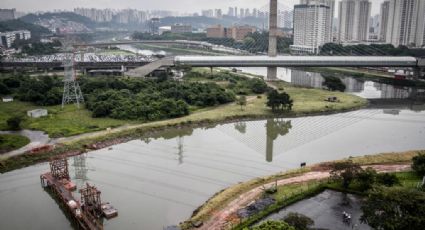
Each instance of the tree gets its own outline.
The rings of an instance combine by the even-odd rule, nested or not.
[[[292,110],[293,105],[293,101],[287,93],[285,92],[280,93],[276,90],[272,90],[268,95],[267,100],[268,98],[267,105],[269,107],[271,107],[273,112],[286,110],[288,111]]]
[[[277,221],[269,220],[267,221],[266,221],[257,226],[253,227],[252,230],[296,230],[295,228],[282,221]]]
[[[14,116],[10,118],[7,121],[8,129],[13,130],[21,130],[21,126],[22,118],[21,116]]]
[[[0,95],[7,95],[11,93],[10,89],[2,82],[0,82]]]
[[[241,110],[243,110],[243,107],[247,105],[247,100],[246,96],[242,95],[243,96],[239,96],[237,102],[237,104],[241,106]]]
[[[322,76],[326,79],[325,80],[322,84],[324,86],[329,90],[332,91],[339,91],[344,92],[346,88],[346,87],[343,82],[342,82],[340,78],[332,76]]]
[[[351,161],[344,161],[342,162],[337,162],[332,164],[331,166],[331,170],[330,174],[332,179],[337,180],[341,180],[342,182],[342,186],[347,189],[352,181],[354,180],[362,169],[361,169],[360,165],[356,164]]]
[[[296,213],[291,212],[282,219],[285,222],[292,226],[297,230],[308,230],[313,224],[314,226],[314,221],[310,218],[302,214]]]
[[[395,185],[400,184],[400,182],[396,175],[395,174],[385,173],[381,173],[383,174],[378,174],[376,179],[378,183],[384,185],[388,187],[391,187]]]
[[[399,187],[378,187],[370,192],[367,199],[362,206],[363,214],[361,219],[375,229],[391,230],[402,229],[408,230],[413,229],[422,229],[425,225],[425,193],[414,189]]]
[[[421,176],[424,176],[425,174],[425,154],[420,154],[412,158],[413,163],[412,164],[412,169]]]
[[[367,190],[371,188],[376,182],[377,177],[377,173],[373,168],[369,167],[364,170],[359,170],[361,171],[357,174],[356,179],[359,183],[362,190]]]

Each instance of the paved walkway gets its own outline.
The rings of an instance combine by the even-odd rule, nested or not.
[[[27,145],[19,149],[8,152],[0,155],[3,157],[7,158],[18,155],[22,154],[36,147],[37,147],[48,144],[52,144],[53,140],[49,138],[47,134],[46,135],[43,131],[23,130],[19,131],[0,131],[0,134],[14,134],[24,136],[30,139],[30,143]]]
[[[229,203],[222,209],[213,214],[210,219],[203,224],[204,225],[198,229],[205,230],[217,230],[228,229],[228,219],[233,215],[240,209],[245,207],[251,202],[261,195],[263,191],[263,186],[259,186],[251,190],[242,194]],[[313,180],[317,180],[324,179],[328,178],[330,175],[329,171],[312,171],[314,172],[309,172],[302,175],[290,178],[284,179],[277,181],[278,185],[282,185],[289,184],[305,182]],[[410,169],[410,165],[377,165],[373,166],[370,166],[379,172],[388,172],[405,171]],[[275,181],[264,185],[265,187],[269,187],[275,184]]]

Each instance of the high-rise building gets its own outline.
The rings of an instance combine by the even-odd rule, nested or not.
[[[387,30],[389,19],[389,8],[390,2],[391,1],[387,0],[381,4],[380,11],[380,26],[379,33],[380,37],[379,37],[381,41],[386,41]]]
[[[213,17],[214,15],[214,11],[211,9],[207,10],[202,10],[201,15],[205,17]]]
[[[16,15],[16,9],[0,9],[0,21],[3,21],[12,20],[16,18],[15,13]]]
[[[294,6],[294,45],[291,46],[291,51],[296,54],[307,53],[318,53],[320,47],[324,44],[332,41],[332,25],[333,21],[331,19],[334,4],[334,0],[301,0],[301,4]]]
[[[233,7],[229,7],[228,10],[228,14],[227,15],[231,17],[234,17],[235,16],[234,9]]]
[[[218,18],[222,18],[223,14],[222,15],[222,10],[220,9],[215,9],[215,17]]]
[[[392,44],[397,47],[400,45],[406,45],[419,47],[423,47],[425,44],[425,1],[421,0],[390,0],[389,5],[388,23],[386,29],[386,42]]]
[[[369,29],[371,10],[371,4],[369,0],[342,0],[339,4],[339,22],[338,39],[340,42],[363,41],[368,40],[369,34]]]
[[[171,33],[183,34],[184,33],[192,33],[192,27],[191,25],[183,24],[175,24],[171,26]]]
[[[240,8],[239,18],[240,16],[240,18],[244,18],[245,16],[245,10],[242,8]]]

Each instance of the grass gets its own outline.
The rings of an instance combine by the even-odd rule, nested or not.
[[[0,134],[0,154],[3,153],[18,149],[30,143],[30,141],[27,137],[19,135],[11,134]]]
[[[66,137],[84,133],[97,131],[105,129],[109,127],[115,127],[135,122],[129,121],[119,120],[108,118],[91,118],[91,112],[85,109],[79,109],[74,105],[66,105],[62,111],[61,106],[37,106],[25,102],[15,101],[8,103],[0,103],[0,130],[7,130],[7,127],[6,123],[7,119],[14,115],[20,115],[26,118],[25,119],[22,125],[24,129],[41,130],[47,132],[50,137]],[[30,118],[26,116],[26,111],[38,108],[44,108],[48,110],[49,114],[47,117],[39,118]]]

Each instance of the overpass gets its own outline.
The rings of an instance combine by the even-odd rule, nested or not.
[[[425,59],[417,59],[413,57],[399,57],[377,56],[279,56],[275,57],[263,56],[176,56],[174,60],[175,65],[188,65],[194,67],[408,67],[415,68],[419,66],[425,67]]]
[[[75,61],[75,67],[82,70],[93,69],[120,69],[135,68],[127,75],[143,77],[158,68],[180,65],[186,65],[194,67],[392,67],[411,68],[416,71],[417,76],[423,78],[425,70],[425,58],[403,57],[379,56],[279,56],[275,57],[261,56],[178,56],[174,57],[169,57],[151,62],[147,60],[143,61],[119,61],[115,62],[105,61]],[[6,62],[0,62],[0,69],[29,68],[47,69],[52,68],[59,68],[63,67],[62,62],[55,61],[51,62],[22,62],[18,61],[14,62]]]
[[[194,67],[273,67],[271,68],[280,67],[395,67],[412,68],[415,72],[415,76],[419,78],[423,78],[425,70],[425,58],[403,57],[375,56],[278,56],[274,57],[264,56],[175,56],[173,62],[163,62],[164,66],[159,64],[160,60],[156,66],[161,67],[168,67],[178,65],[186,65]],[[151,64],[134,69],[129,72],[129,76],[146,76],[155,64],[151,62]]]

